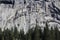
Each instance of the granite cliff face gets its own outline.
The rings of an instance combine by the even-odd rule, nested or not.
[[[14,29],[15,25],[18,29],[19,30],[23,28],[25,32],[26,30],[27,32],[28,28],[30,28],[34,27],[36,23],[36,18],[38,22],[39,27],[40,25],[42,29],[44,26],[45,28],[45,23],[48,22],[48,24],[50,27],[54,26],[52,27],[58,26],[59,29],[60,25],[60,0],[15,0],[11,1],[6,1],[2,2],[4,1],[0,2],[0,26],[2,29],[3,31],[4,27],[6,29],[7,28],[11,29],[12,26]],[[8,3],[5,3],[6,2]]]

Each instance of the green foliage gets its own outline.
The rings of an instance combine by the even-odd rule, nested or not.
[[[59,31],[57,27],[57,25],[54,30],[55,32],[55,40],[59,40]]]
[[[14,34],[15,35],[13,35],[15,40],[16,40],[18,36],[18,32],[17,27],[14,27],[14,32],[13,30]]]
[[[29,40],[32,40],[32,31],[34,30],[30,29],[29,29],[27,34],[27,38],[25,39]]]
[[[39,26],[36,26],[34,31],[35,35],[34,40],[40,40],[40,33]]]
[[[25,40],[25,38],[24,31],[22,30],[20,30],[19,37],[20,40]]]
[[[49,40],[50,36],[49,32],[50,33],[49,27],[48,29],[48,24],[46,22],[46,27],[44,27],[44,34],[43,32],[44,37],[43,40]]]
[[[0,40],[2,40],[2,31],[0,27]]]
[[[41,29],[40,26],[37,25],[37,23],[36,23],[36,27],[34,28],[30,28],[26,34],[24,34],[24,30],[23,29],[19,31],[21,32],[19,32],[17,28],[18,27],[14,27],[14,30],[12,27],[9,31],[8,27],[6,30],[5,28],[3,32],[1,29],[0,27],[0,40],[60,40],[60,30],[59,32],[57,25],[55,28],[54,26],[54,30],[52,26],[50,30],[47,22],[46,25],[44,28],[44,30]]]
[[[52,27],[51,26],[50,35],[50,39],[48,40],[55,40],[55,33]]]

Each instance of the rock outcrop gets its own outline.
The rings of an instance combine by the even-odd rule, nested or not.
[[[14,29],[15,25],[18,29],[19,30],[23,28],[25,32],[26,30],[27,32],[28,28],[31,28],[35,26],[36,24],[36,18],[38,22],[38,24],[41,28],[45,27],[45,23],[48,22],[48,24],[50,27],[54,26],[52,27],[58,26],[59,29],[60,27],[60,1],[58,0],[14,0],[14,5],[13,3],[11,4],[5,4],[5,1],[4,3],[0,3],[0,29],[1,27],[3,31],[5,27],[5,30],[7,28],[11,29],[12,26]],[[12,4],[13,4],[13,5],[12,6]]]

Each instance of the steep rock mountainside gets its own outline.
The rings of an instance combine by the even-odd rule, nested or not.
[[[0,29],[1,27],[3,31],[5,27],[5,30],[7,28],[11,29],[12,26],[14,29],[15,25],[18,29],[19,30],[23,28],[25,32],[26,30],[27,32],[28,28],[31,28],[35,26],[36,22],[37,19],[38,24],[41,28],[45,27],[45,23],[48,22],[48,24],[50,27],[54,26],[52,27],[58,26],[59,29],[60,27],[60,0],[15,0],[11,1],[13,0],[7,1],[8,0],[4,1],[0,1]]]

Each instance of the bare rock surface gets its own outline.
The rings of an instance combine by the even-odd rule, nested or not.
[[[29,27],[30,28],[35,27],[36,23],[36,18],[38,22],[38,24],[41,28],[45,27],[45,23],[48,22],[48,24],[50,27],[54,26],[52,27],[57,26],[58,26],[59,29],[60,25],[60,1],[58,0],[50,0],[46,1],[42,0],[34,0],[36,1],[32,0],[24,0],[26,1],[22,0],[14,0],[14,4],[13,1],[12,2],[11,0],[12,4],[8,4],[0,3],[0,29],[1,27],[3,31],[5,27],[5,30],[7,28],[11,29],[12,26],[14,29],[15,26],[19,29],[17,30],[24,29],[24,31],[27,31]]]

